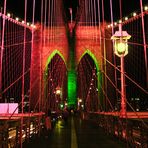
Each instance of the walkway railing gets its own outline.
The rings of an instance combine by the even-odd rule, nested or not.
[[[41,130],[42,131],[44,124],[44,113],[40,112],[42,113],[34,113],[18,114],[14,114],[9,121],[9,117],[12,115],[10,114],[0,115],[0,148],[6,148],[19,147],[21,146],[23,142],[29,142],[32,137],[40,135]],[[21,125],[21,120],[23,117],[23,125]],[[22,133],[21,131],[22,128]]]
[[[131,118],[121,118],[117,116],[119,115],[112,113],[108,114],[94,113],[89,113],[84,116],[87,117],[87,119],[91,120],[98,124],[101,128],[103,128],[106,133],[116,137],[120,140],[122,140],[126,142],[128,146],[132,146],[144,148],[148,147],[148,142],[147,144],[148,138],[148,118],[147,118],[141,120],[137,118],[131,116]],[[142,123],[143,120],[145,124]]]

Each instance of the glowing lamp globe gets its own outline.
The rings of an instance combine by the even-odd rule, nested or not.
[[[119,31],[114,32],[116,33],[110,38],[113,40],[114,40],[114,53],[119,57],[126,56],[128,53],[128,46],[127,42],[128,44],[128,39],[132,38],[131,37],[126,31],[122,31],[121,28],[121,24],[119,24]]]
[[[80,104],[82,101],[82,99],[79,99]]]
[[[56,90],[56,95],[60,95],[61,94],[61,90],[60,87],[57,87]]]
[[[128,54],[128,46],[127,42],[125,42],[118,40],[120,41],[116,40],[115,43],[115,51],[114,51],[116,55],[120,57],[120,56],[124,56]]]

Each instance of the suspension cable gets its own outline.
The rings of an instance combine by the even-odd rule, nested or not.
[[[5,18],[6,14],[7,0],[4,1],[4,6],[3,19],[3,24],[2,35],[1,48],[1,53],[0,51],[1,56],[0,59],[1,57],[0,62],[0,99],[2,99],[2,93],[1,95],[2,89],[2,73],[3,61],[3,57],[4,47],[4,43],[5,29]]]
[[[146,76],[146,86],[148,91],[148,66],[147,53],[146,41],[145,30],[144,19],[143,6],[142,0],[140,0],[140,4],[141,14],[142,18],[141,16],[142,26],[143,39],[144,49],[144,54],[145,62]]]
[[[133,80],[127,75],[124,73],[125,77],[131,81],[133,83],[139,88],[146,94],[148,94],[148,92],[137,83]],[[114,65],[109,61],[103,57],[110,65],[120,72],[121,72],[119,68]]]

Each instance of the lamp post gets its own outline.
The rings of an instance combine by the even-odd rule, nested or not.
[[[126,115],[126,94],[125,83],[124,68],[124,55],[125,57],[128,53],[128,46],[127,42],[129,38],[130,40],[131,36],[125,31],[122,31],[122,27],[120,23],[119,25],[119,31],[116,31],[114,35],[110,38],[114,41],[114,52],[119,58],[120,56],[121,64],[121,108],[120,113],[121,111],[121,117],[123,117],[123,119]]]
[[[56,101],[58,105],[57,104],[58,109],[59,107],[62,108],[61,104],[62,102],[62,96],[61,98],[62,93],[61,88],[58,86],[57,85],[55,92],[56,96],[56,100],[58,101]]]

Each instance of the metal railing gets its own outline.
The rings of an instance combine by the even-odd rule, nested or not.
[[[17,116],[14,115],[9,121],[8,119],[10,118],[3,118],[0,114],[0,148],[9,148],[20,147],[21,144],[25,142],[29,142],[31,138],[36,137],[34,136],[39,136],[43,129],[44,125],[44,113],[35,113],[31,114],[32,113],[28,114],[17,114]],[[23,117],[23,125],[21,125],[21,120]]]
[[[111,135],[117,138],[118,139],[123,141],[127,143],[127,146],[132,147],[144,148],[148,147],[148,127],[147,129],[148,122],[148,118],[142,119],[143,121],[144,119],[145,124],[141,123],[143,122],[137,118],[121,118],[117,116],[101,114],[97,113],[86,113],[85,116],[88,120],[91,120],[97,124],[102,128],[103,128],[106,133],[107,134]]]

